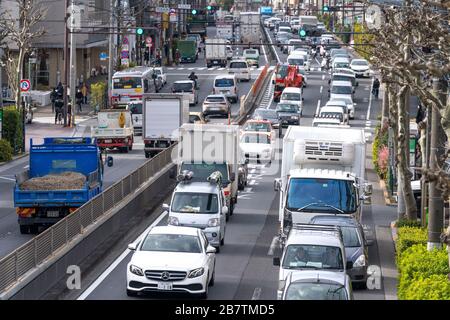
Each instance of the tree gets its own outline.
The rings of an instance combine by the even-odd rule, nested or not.
[[[13,0],[14,6],[17,6],[18,17],[14,15],[11,11],[7,10],[0,13],[0,29],[6,33],[6,39],[9,40],[17,46],[18,50],[15,78],[10,80],[9,78],[11,87],[15,89],[15,98],[17,109],[21,104],[19,83],[23,73],[23,65],[26,54],[30,51],[33,41],[45,34],[45,30],[43,28],[39,28],[38,24],[45,18],[47,10],[42,5],[37,4],[35,0]]]

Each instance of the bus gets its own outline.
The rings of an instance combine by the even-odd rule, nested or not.
[[[130,68],[114,73],[112,80],[111,105],[113,105],[130,102],[131,101],[142,100],[143,93],[151,93],[158,92],[162,86],[162,81],[157,76],[156,81],[156,91],[155,88],[153,74],[153,68],[140,66],[138,67]]]

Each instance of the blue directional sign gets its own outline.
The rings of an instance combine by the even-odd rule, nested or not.
[[[272,7],[260,7],[260,13],[263,14],[272,14]]]
[[[101,52],[99,55],[100,60],[106,60],[108,57],[107,53],[105,52]]]

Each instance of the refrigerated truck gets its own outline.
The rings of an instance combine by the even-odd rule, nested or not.
[[[226,41],[225,39],[221,39],[216,38],[216,39],[205,39],[206,60],[206,64],[208,68],[213,66],[217,66],[226,67],[227,65],[227,60]]]
[[[244,49],[249,47],[252,48],[259,49],[260,45],[259,44],[262,40],[260,21],[260,12],[240,12],[240,40],[242,44],[249,45],[242,48]]]

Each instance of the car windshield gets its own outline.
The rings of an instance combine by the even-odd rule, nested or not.
[[[257,54],[256,50],[245,50],[245,53],[244,54],[254,55]]]
[[[336,284],[324,283],[319,283],[315,282],[311,283],[307,282],[295,282],[290,284],[287,290],[285,298],[287,300],[348,300],[346,291],[344,286]]]
[[[244,131],[255,131],[270,132],[270,128],[268,124],[268,123],[253,122],[249,122],[248,124],[247,122],[244,128]]]
[[[297,93],[283,93],[281,97],[281,100],[286,100],[297,101],[301,101],[301,94]]]
[[[334,64],[334,68],[347,68],[349,67],[349,63],[347,62],[338,62]]]
[[[302,209],[306,211],[313,212],[340,213],[340,210],[347,214],[356,212],[356,192],[352,181],[346,180],[319,178],[291,178],[287,196],[287,210],[297,210]]]
[[[133,89],[142,88],[142,78],[140,77],[121,77],[119,78],[114,78],[113,81],[113,88],[116,89]]]
[[[304,64],[304,59],[300,58],[289,58],[288,61],[289,64],[292,65],[296,65],[303,66]]]
[[[364,66],[368,66],[368,62],[367,61],[363,61],[359,60],[360,61],[352,61],[351,65],[352,64],[353,65]]]
[[[293,113],[298,112],[298,106],[293,104],[278,104],[277,107],[276,111],[279,112],[288,112]]]
[[[253,117],[256,118],[262,118],[263,120],[272,119],[278,119],[277,114],[275,110],[256,110]]]
[[[343,237],[344,245],[346,247],[359,247],[362,245],[361,244],[357,228],[352,226],[340,226]]]
[[[160,251],[169,252],[192,253],[201,253],[201,246],[199,240],[196,236],[187,235],[171,234],[148,234],[144,240],[141,247],[141,251]]]
[[[231,69],[236,68],[247,68],[247,66],[246,62],[232,62],[231,61],[230,66]]]
[[[234,79],[224,78],[220,79],[216,79],[215,82],[215,87],[233,87],[234,85]]]
[[[171,206],[171,212],[187,213],[192,214],[192,213],[199,214],[210,214],[218,212],[218,198],[216,194],[204,193],[196,193],[180,192],[176,192],[173,198]]]
[[[177,92],[181,92],[183,91],[188,92],[192,92],[193,90],[193,84],[191,83],[177,83],[175,82],[173,86],[174,91]]]
[[[207,102],[222,103],[226,103],[225,98],[223,97],[211,96],[207,96],[209,97],[206,97],[205,101]]]
[[[266,144],[270,144],[270,141],[268,135],[264,134],[244,134],[241,139],[241,142],[244,143],[253,143]]]
[[[222,180],[224,184],[228,184],[229,179],[228,174],[227,165],[224,163],[187,163],[183,162],[181,166],[180,172],[186,170],[191,171],[195,174],[192,179],[194,181],[204,181],[214,172],[219,170],[222,175]]]
[[[129,110],[130,108],[131,114],[142,114],[142,103],[138,103],[134,104],[131,104]]]
[[[336,94],[352,94],[352,87],[350,86],[332,86],[331,91],[331,93]]]
[[[339,247],[321,245],[299,244],[289,244],[285,250],[282,266],[285,269],[329,269],[342,270],[344,269],[341,251]]]

